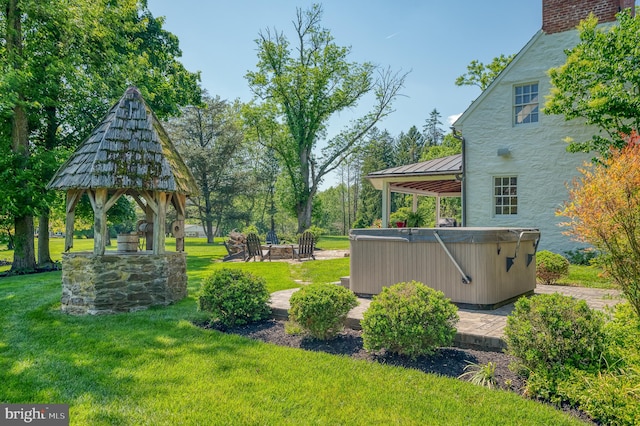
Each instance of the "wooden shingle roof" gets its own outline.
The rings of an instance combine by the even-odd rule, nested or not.
[[[166,132],[153,112],[146,104],[137,88],[129,87],[119,101],[114,105],[101,122],[56,173],[47,188],[64,190],[73,189],[105,188],[112,189],[128,189],[198,194],[199,190],[194,178],[170,140]]]

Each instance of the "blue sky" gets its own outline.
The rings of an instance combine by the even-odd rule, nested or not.
[[[445,126],[447,117],[463,112],[480,93],[476,87],[457,87],[454,83],[456,77],[466,72],[466,67],[474,58],[486,63],[499,54],[517,53],[541,27],[541,0],[514,1],[510,0],[473,1],[469,0],[425,1],[328,0],[323,2],[323,25],[330,30],[339,45],[352,47],[351,59],[358,62],[367,61],[396,70],[411,71],[402,92],[405,96],[397,99],[394,114],[379,125],[396,135],[414,125],[421,127],[434,107],[441,113]],[[292,36],[296,7],[306,8],[313,2],[285,0],[229,0],[225,1],[187,0],[147,0],[153,15],[166,17],[165,28],[178,36],[183,53],[182,62],[191,71],[202,71],[202,86],[212,94],[227,99],[251,100],[251,95],[244,77],[247,71],[254,70],[257,62],[255,39],[261,29],[275,28]],[[347,111],[341,114],[348,119],[351,114]]]
[[[481,92],[477,87],[459,87],[454,84],[456,77],[466,72],[466,66],[474,59],[487,63],[496,56],[518,52],[541,27],[541,0],[494,0],[488,1],[466,0],[431,1],[405,0],[326,0],[322,3],[324,11],[322,23],[332,34],[339,45],[351,47],[350,61],[367,61],[399,71],[409,71],[401,97],[394,104],[395,112],[378,125],[379,129],[387,129],[394,137],[416,124],[420,130],[434,107],[440,112],[444,128],[448,129],[448,117],[462,113]],[[148,0],[148,6],[154,16],[164,16],[166,29],[178,36],[183,53],[182,62],[191,71],[202,71],[202,85],[212,95],[218,95],[224,99],[239,99],[245,102],[252,98],[244,75],[250,70],[254,70],[257,60],[255,40],[262,29],[274,28],[292,37],[296,7],[307,9],[313,2],[288,0]],[[371,104],[371,99],[364,99],[356,110],[342,112],[332,123],[336,127],[359,115]]]

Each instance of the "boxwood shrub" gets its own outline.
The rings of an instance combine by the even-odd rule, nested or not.
[[[266,283],[263,278],[255,276],[250,273],[235,269],[225,268],[216,271],[211,275],[203,280],[201,290],[198,299],[198,309],[210,313],[212,321],[216,321],[223,326],[230,327],[257,321],[267,318],[270,314],[268,303],[270,295],[266,288]]]
[[[357,298],[353,292],[343,287],[333,284],[318,283],[308,285],[293,293],[290,299],[289,319],[301,327],[312,336],[318,339],[327,340],[336,336],[344,327],[347,315],[350,310],[358,305]]]
[[[513,312],[507,317],[507,322],[504,332],[507,345],[507,353],[517,358],[516,366],[523,372],[532,371],[540,373],[558,374],[568,367],[588,370],[596,368],[605,348],[604,319],[602,312],[590,309],[584,300],[579,300],[558,293],[537,295],[530,298],[523,297],[516,301]]]
[[[556,283],[561,278],[568,276],[570,263],[566,258],[559,254],[544,250],[536,253],[536,276],[538,280],[544,284],[551,285]]]
[[[431,354],[437,347],[450,346],[456,333],[455,325],[458,320],[457,307],[446,298],[442,292],[433,289],[419,282],[412,281],[398,283],[392,286],[384,288],[381,293],[374,297],[361,322],[363,333],[363,345],[365,349],[372,351],[383,349],[395,353],[412,357]]]

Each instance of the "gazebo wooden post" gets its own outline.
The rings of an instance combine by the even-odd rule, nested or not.
[[[167,199],[167,193],[158,191],[154,193],[154,196],[156,204],[156,212],[153,224],[153,254],[161,254],[165,252],[165,238]]]
[[[65,252],[68,252],[73,246],[74,223],[75,219],[75,209],[80,198],[84,191],[82,190],[71,189],[67,191],[66,204],[66,218],[65,247]]]
[[[153,229],[146,228],[145,233],[145,249],[148,251],[152,251],[154,246],[153,237]],[[154,224],[154,212],[147,204],[144,209],[145,213],[145,219],[148,224]]]
[[[89,199],[90,199],[94,213],[94,255],[104,255],[105,249],[105,240],[107,229],[107,221],[106,217],[107,209],[105,208],[108,193],[106,188],[97,188],[94,190],[88,190]]]

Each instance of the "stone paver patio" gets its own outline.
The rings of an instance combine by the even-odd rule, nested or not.
[[[494,310],[480,310],[462,309],[458,311],[460,319],[457,325],[457,332],[454,342],[454,346],[496,351],[500,351],[506,347],[503,337],[503,333],[507,317],[514,307],[513,302]],[[578,299],[584,299],[591,308],[603,310],[607,306],[612,307],[623,299],[619,290],[608,290],[574,287],[542,285],[538,284],[535,290],[535,294],[551,294],[556,292],[574,297]],[[270,303],[274,318],[286,319],[289,306],[289,297],[298,289],[290,289],[272,293]],[[356,329],[360,328],[360,321],[363,317],[363,313],[369,305],[371,299],[359,298],[360,305],[349,312],[347,326]]]

